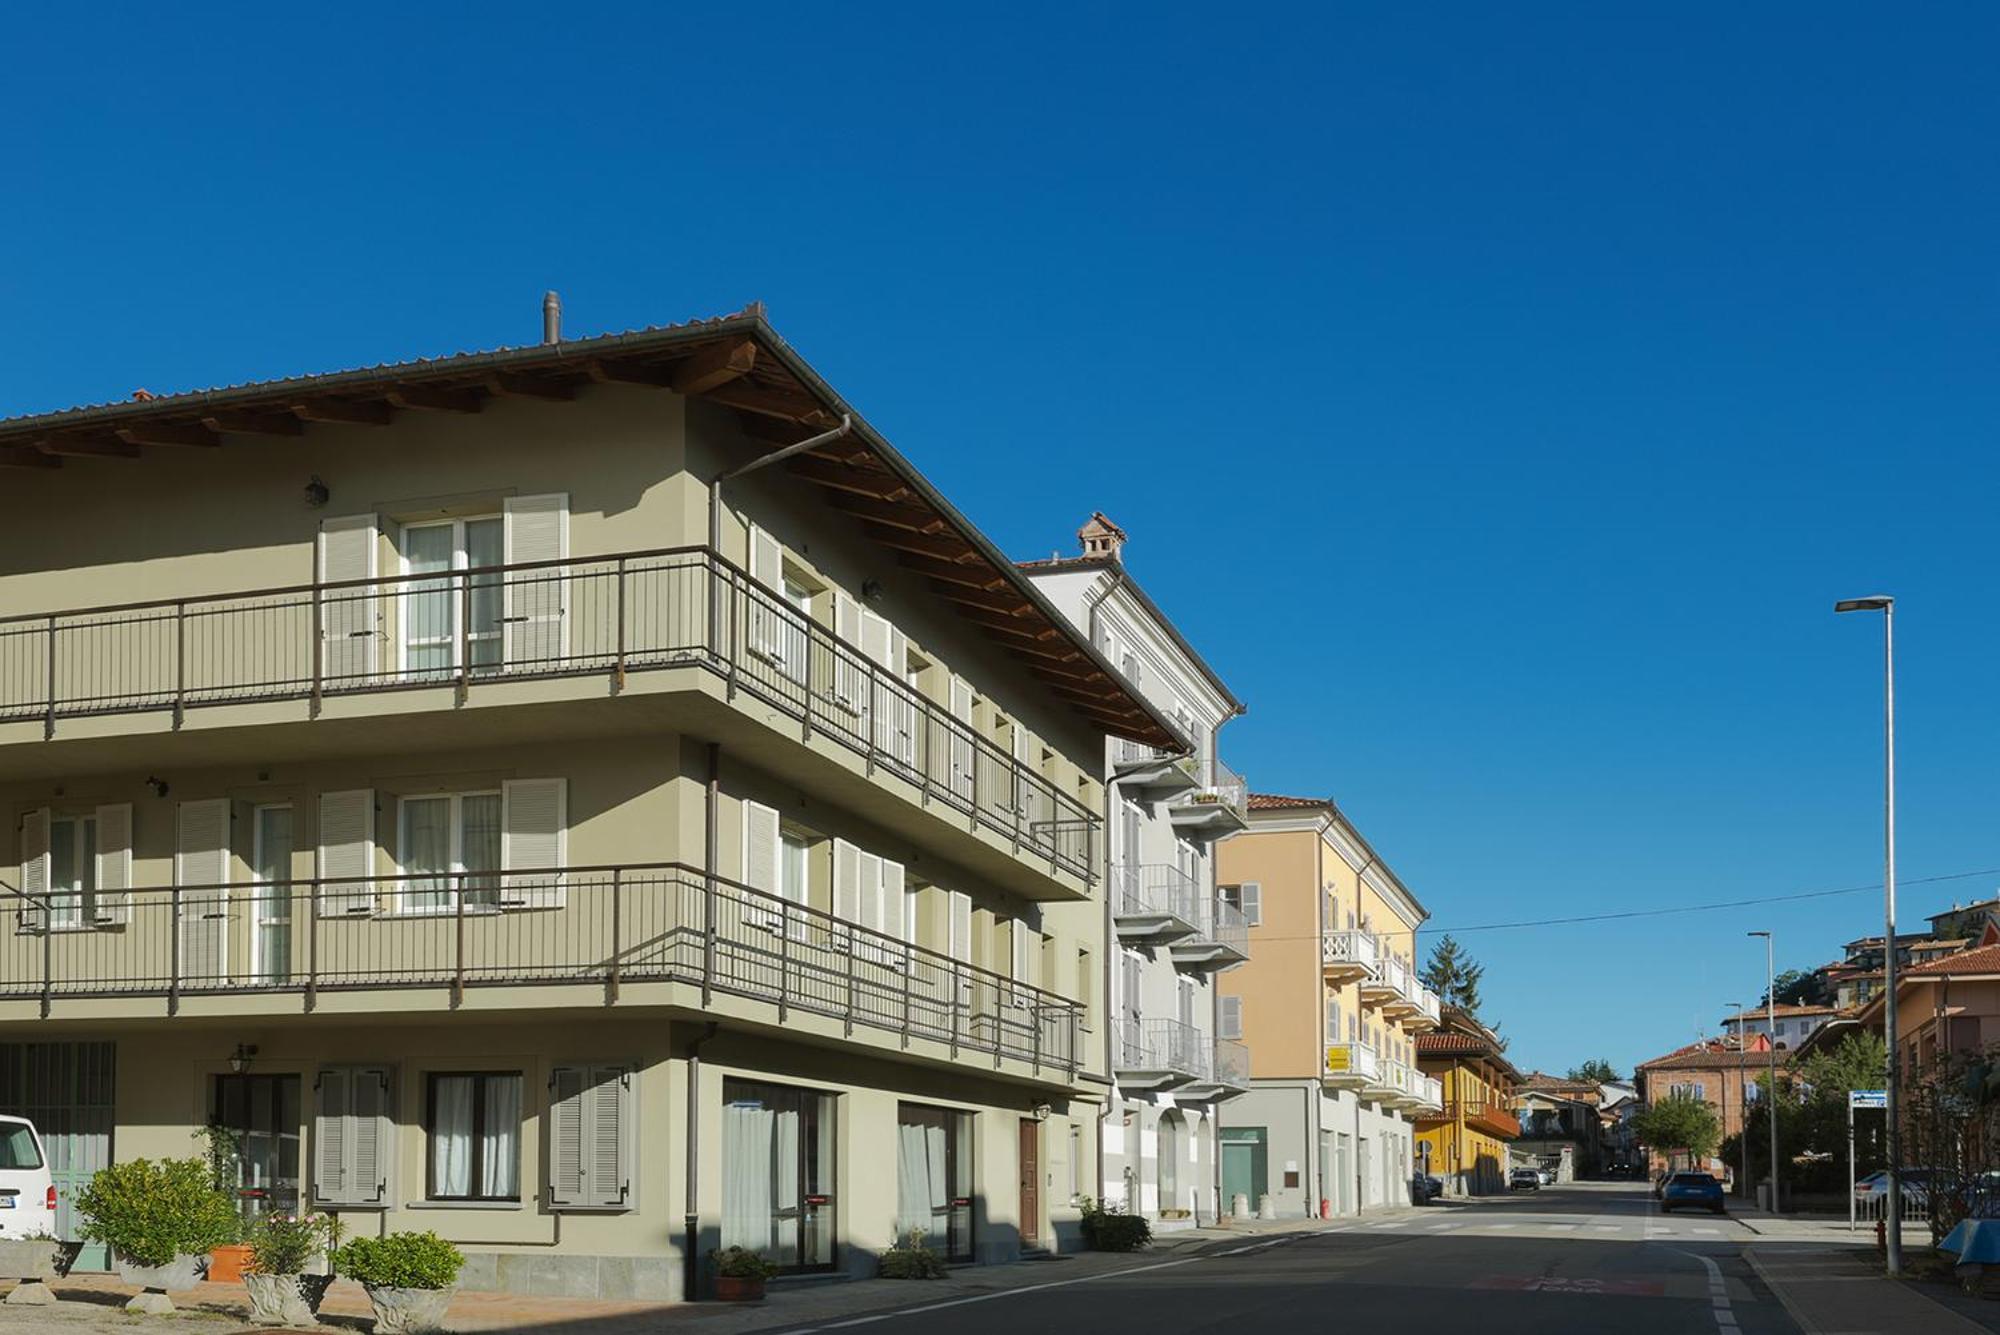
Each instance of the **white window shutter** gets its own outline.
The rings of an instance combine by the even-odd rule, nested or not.
[[[179,976],[184,984],[216,986],[227,982],[229,919],[228,891],[224,886],[230,878],[230,803],[226,798],[181,802],[178,809],[175,884],[180,887],[180,951]]]
[[[96,810],[97,837],[96,876],[97,891],[95,913],[98,922],[112,924],[129,923],[132,876],[132,808],[129,803],[100,805]]]
[[[380,589],[372,585],[326,590],[321,595],[322,658],[320,675],[329,690],[356,684],[380,671]],[[323,584],[376,580],[379,541],[376,514],[324,519],[320,526],[317,555],[317,580]]]
[[[767,530],[752,522],[749,526],[749,572],[754,580],[772,592],[783,592],[782,550],[776,538]]]
[[[327,1067],[318,1072],[313,1154],[315,1199],[321,1204],[351,1207],[377,1207],[387,1204],[391,1139],[389,1070],[382,1067]]]
[[[742,804],[744,841],[743,856],[743,881],[749,888],[776,896],[780,890],[780,822],[778,812],[773,808],[754,802],[746,801]]]
[[[883,920],[880,929],[886,934],[907,942],[914,942],[914,899],[907,889],[905,868],[901,863],[883,858],[881,865]]]
[[[524,571],[509,571],[503,578],[503,662],[509,671],[549,670],[567,655],[567,567],[554,564]],[[567,493],[507,498],[503,506],[503,560],[507,566],[564,561],[568,558],[569,522]]]
[[[835,839],[833,846],[834,883],[833,888],[833,912],[836,917],[850,923],[860,922],[861,892],[860,852],[856,847],[843,840]]]
[[[834,599],[835,633],[838,644],[834,654],[834,698],[858,714],[865,714],[867,702],[864,698],[865,669],[856,656],[861,636],[862,613],[857,603],[844,592],[836,590]]]
[[[26,902],[21,913],[19,929],[27,932],[47,930],[48,924],[48,897],[50,889],[50,864],[49,845],[50,812],[45,808],[24,812],[21,827],[21,889]]]
[[[970,964],[972,956],[972,903],[969,895],[960,891],[949,891],[949,919],[947,952],[953,960]]]
[[[1218,999],[1218,1037],[1227,1039],[1240,1040],[1242,1036],[1242,998],[1234,996],[1224,996]]]
[[[857,879],[858,901],[856,921],[872,931],[881,932],[883,928],[882,858],[878,855],[860,849],[857,854]]]
[[[592,1068],[592,1081],[586,1097],[587,1155],[585,1194],[589,1203],[600,1208],[616,1208],[626,1204],[630,1194],[628,1089],[631,1073],[620,1067],[600,1066]]]
[[[1261,882],[1247,881],[1239,885],[1239,903],[1247,925],[1256,926],[1261,924]]]
[[[974,756],[975,746],[971,726],[974,709],[974,692],[969,682],[954,673],[950,679],[949,713],[958,726],[951,729],[949,747],[949,776],[951,792],[962,801],[968,802],[972,799],[974,786]]]
[[[585,1204],[584,1091],[588,1076],[584,1067],[558,1066],[551,1072],[549,1123],[549,1200],[551,1207],[577,1207]]]
[[[511,908],[560,908],[564,905],[565,889],[561,872],[566,860],[566,779],[560,777],[507,781],[502,783],[502,905]]]
[[[375,860],[375,796],[372,788],[321,793],[320,800],[317,862],[318,876],[324,881],[338,881],[343,883],[321,886],[318,898],[319,912],[322,917],[368,916],[375,911],[377,899]]]

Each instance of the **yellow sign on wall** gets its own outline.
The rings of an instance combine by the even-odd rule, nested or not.
[[[1326,1070],[1330,1073],[1346,1072],[1350,1070],[1351,1050],[1345,1046],[1328,1048],[1326,1052]]]

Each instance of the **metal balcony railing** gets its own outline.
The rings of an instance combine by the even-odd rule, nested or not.
[[[1338,930],[1325,933],[1322,939],[1322,957],[1324,965],[1356,965],[1370,978],[1378,973],[1379,956],[1375,939],[1371,934],[1356,930]]]
[[[40,720],[51,738],[62,721],[92,715],[160,712],[178,722],[192,709],[251,701],[304,700],[426,687],[455,687],[464,697],[495,681],[603,675],[619,687],[631,673],[677,668],[701,668],[923,790],[927,802],[942,803],[1071,875],[1095,879],[1099,819],[1091,810],[908,684],[705,548],[680,548],[359,581],[326,582],[235,594],[204,595],[0,619],[0,721]]]
[[[1212,1068],[1208,1039],[1199,1028],[1174,1019],[1128,1018],[1118,1021],[1114,1036],[1114,1066],[1121,1071],[1177,1074],[1192,1080],[1206,1080]]]
[[[1246,1044],[1236,1040],[1214,1039],[1213,1078],[1215,1083],[1236,1088],[1247,1088],[1250,1080],[1250,1051]]]
[[[1381,1062],[1375,1050],[1368,1044],[1350,1041],[1330,1043],[1327,1049],[1327,1075],[1335,1077],[1355,1077],[1373,1084],[1380,1080]]]
[[[1197,879],[1174,864],[1118,864],[1111,869],[1110,880],[1114,915],[1125,917],[1176,917],[1194,928],[1203,925],[1202,886]]]
[[[1247,917],[1241,908],[1211,893],[1203,901],[1205,909],[1204,920],[1197,928],[1197,936],[1221,945],[1239,956],[1247,958],[1249,954]]]
[[[1244,821],[1248,819],[1247,782],[1218,758],[1204,758],[1193,762],[1193,785],[1188,791],[1175,795],[1170,801],[1169,808],[1183,810],[1205,807],[1226,807]]]
[[[828,1016],[860,1027],[1074,1072],[1081,1062],[1079,1003],[680,863],[136,889],[122,893],[31,900],[12,887],[0,888],[0,999],[38,1001],[45,1016],[62,1000],[161,997],[171,1015],[190,997],[263,993],[298,994],[307,1010],[328,992],[445,988],[457,1002],[472,988],[592,985],[613,1005],[627,985],[672,981],[771,1003],[780,1024],[794,1011]]]

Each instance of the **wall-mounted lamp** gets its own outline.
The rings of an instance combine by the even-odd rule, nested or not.
[[[257,1045],[246,1045],[239,1043],[229,1059],[229,1065],[232,1071],[237,1074],[243,1074],[249,1066],[252,1060],[258,1053]]]
[[[1033,1106],[1030,1114],[1033,1119],[1038,1122],[1046,1121],[1053,1111],[1051,1106],[1045,1102]]]
[[[307,507],[316,509],[324,507],[330,499],[330,491],[327,485],[318,475],[313,474],[303,489],[304,501]]]
[[[882,584],[877,580],[871,579],[865,579],[861,586],[861,596],[866,601],[873,601],[879,599],[883,592]]]
[[[146,784],[157,798],[164,798],[170,790],[169,785],[166,781],[154,776],[149,775],[145,780]]]

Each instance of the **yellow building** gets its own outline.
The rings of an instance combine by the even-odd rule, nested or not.
[[[1419,1169],[1443,1179],[1447,1195],[1475,1195],[1506,1190],[1510,1141],[1520,1133],[1519,1121],[1512,1109],[1513,1092],[1521,1077],[1506,1059],[1496,1035],[1472,1015],[1447,1006],[1440,1030],[1415,1037],[1419,1069],[1442,1083],[1444,1102],[1442,1108],[1419,1113],[1416,1134]]]

